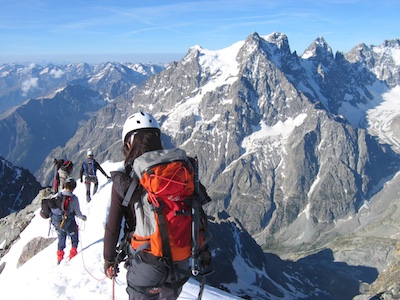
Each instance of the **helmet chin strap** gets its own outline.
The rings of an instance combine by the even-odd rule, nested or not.
[[[138,133],[137,132],[133,132],[130,137],[129,150],[132,145],[134,140],[134,136]]]

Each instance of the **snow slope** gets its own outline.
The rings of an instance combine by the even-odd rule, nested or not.
[[[49,221],[40,217],[39,210],[35,211],[35,216],[29,226],[21,233],[19,241],[13,245],[12,250],[3,257],[2,262],[6,262],[5,268],[0,275],[0,288],[2,295],[8,295],[15,299],[66,299],[70,300],[79,299],[129,299],[125,290],[126,286],[125,269],[120,264],[120,272],[115,281],[114,288],[111,280],[105,277],[103,270],[103,261],[102,257],[104,228],[109,207],[112,183],[99,173],[99,192],[92,197],[90,204],[85,202],[85,186],[79,180],[75,193],[79,199],[82,211],[88,217],[86,222],[77,219],[80,230],[80,242],[78,246],[78,255],[71,260],[64,259],[59,266],[56,262],[57,240],[17,269],[17,263],[24,246],[32,239],[39,236],[48,237],[49,227]],[[183,291],[178,299],[197,299],[199,284],[196,280],[191,279],[183,286]],[[202,299],[241,299],[209,286],[206,286]],[[101,165],[107,173],[122,167],[122,163],[105,162]],[[71,246],[68,240],[65,251],[67,255]],[[56,233],[53,229],[49,236],[56,237]]]

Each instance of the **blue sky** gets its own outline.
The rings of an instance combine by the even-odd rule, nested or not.
[[[319,36],[323,36],[334,51],[347,52],[361,41],[368,45],[379,45],[386,39],[400,38],[400,1],[396,0],[371,1],[367,0],[252,0],[174,1],[98,0],[94,1],[60,0],[0,0],[0,64],[5,62],[44,59],[51,61],[82,62],[96,63],[101,61],[142,62],[167,62],[180,59],[191,46],[198,45],[209,50],[218,50],[229,46],[255,32],[262,36],[275,32],[287,34],[292,52],[296,50],[299,55]]]

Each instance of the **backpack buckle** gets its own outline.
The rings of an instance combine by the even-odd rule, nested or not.
[[[186,216],[184,215],[188,216],[191,215],[191,212],[187,211],[183,209],[179,210],[174,211],[174,216]]]

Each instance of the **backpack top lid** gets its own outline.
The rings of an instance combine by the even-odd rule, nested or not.
[[[161,164],[168,163],[176,161],[187,161],[188,159],[186,152],[182,149],[178,148],[172,149],[167,149],[151,151],[143,153],[143,154],[135,159],[133,165],[133,170],[137,177],[140,178],[142,177],[143,173],[150,169],[152,167]]]
[[[173,149],[158,150],[147,152],[143,154],[134,160],[133,169],[141,184],[148,193],[148,200],[153,203],[156,208],[160,206],[159,200],[166,201],[183,201],[194,194],[195,188],[194,169],[187,156],[185,151],[178,148]]]
[[[156,130],[160,133],[160,127],[158,123],[155,118],[151,115],[145,112],[140,112],[132,115],[128,117],[128,118],[125,122],[123,127],[122,138],[122,143],[124,143],[127,135],[131,132],[133,131],[134,132],[140,130],[147,129],[151,129]]]
[[[66,160],[62,165],[67,168],[72,168],[73,166],[73,165],[72,161],[68,160]]]

